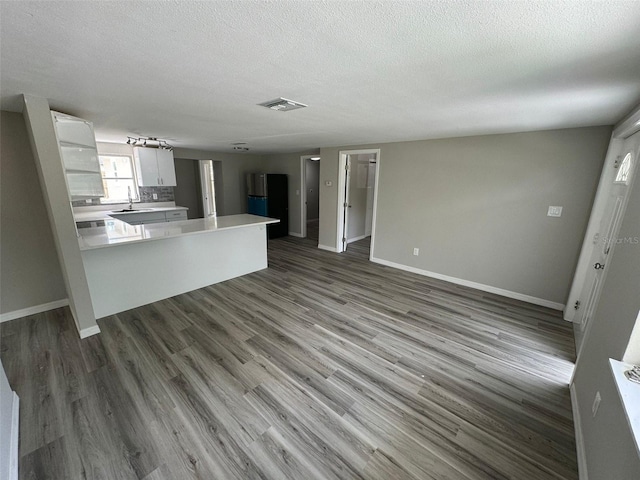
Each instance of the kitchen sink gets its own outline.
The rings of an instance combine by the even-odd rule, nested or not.
[[[151,211],[154,209],[150,208],[145,208],[147,209],[124,209],[110,212],[113,213],[127,213],[140,212]]]

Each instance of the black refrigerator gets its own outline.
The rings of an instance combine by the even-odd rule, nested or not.
[[[288,235],[288,180],[286,174],[248,173],[247,178],[248,206],[248,213],[257,215],[280,219],[280,223],[268,225],[268,239],[276,238]]]

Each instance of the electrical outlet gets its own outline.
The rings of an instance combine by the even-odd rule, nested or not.
[[[549,206],[547,216],[556,217],[561,217],[563,207],[561,206]]]
[[[414,248],[413,250],[413,254],[414,256],[418,256],[419,254],[419,248]]]
[[[595,417],[597,413],[599,406],[601,402],[601,396],[599,391],[598,391],[595,396],[594,401],[592,407],[592,413],[593,417]]]
[[[156,200],[158,199],[158,197],[157,193],[153,193],[152,196],[153,199]]]

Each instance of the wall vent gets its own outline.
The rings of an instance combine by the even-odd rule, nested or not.
[[[280,97],[280,98],[258,104],[267,108],[278,111],[288,111],[306,107],[309,106],[298,102]]]

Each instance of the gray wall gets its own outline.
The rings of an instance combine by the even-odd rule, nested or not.
[[[483,284],[558,303],[566,300],[611,132],[610,126],[585,128],[344,147],[321,148],[320,188],[320,244],[336,248],[338,161],[339,151],[366,148],[381,148],[375,257],[408,266]],[[547,209],[551,204],[564,206],[562,218],[546,217]],[[413,247],[420,247],[420,256],[412,256]],[[332,187],[323,186],[326,180],[333,181]]]
[[[262,170],[267,173],[288,175],[289,203],[289,231],[300,235],[302,231],[301,224],[301,201],[300,190],[305,187],[301,183],[301,156],[316,154],[318,150],[311,150],[311,151],[282,154],[265,155]]]
[[[176,178],[176,187],[173,188],[174,198],[176,205],[183,206],[188,208],[188,219],[203,218],[203,211],[201,189],[199,169],[199,163],[197,160],[174,158]]]
[[[621,480],[640,478],[640,460],[623,411],[608,363],[608,358],[621,360],[640,310],[640,244],[620,243],[615,246],[597,310],[592,320],[591,330],[581,353],[574,380],[580,414],[588,468],[589,480]],[[633,187],[618,238],[640,238],[640,182],[636,173]],[[592,416],[591,409],[596,391],[600,391],[602,400],[596,418]]]
[[[313,161],[306,158],[305,174],[306,202],[307,221],[319,219],[319,170],[320,166],[319,161]]]
[[[30,146],[23,116],[18,113],[2,111],[0,119],[1,126],[0,135],[0,214],[1,221],[0,238],[0,314],[23,309],[67,298],[65,287],[39,182],[34,159]]]
[[[263,171],[264,157],[260,155],[244,154],[222,153],[180,148],[174,148],[174,158],[201,160],[212,160],[222,162],[223,206],[223,215],[230,215],[246,213],[247,209],[247,199],[245,174],[251,172]]]

